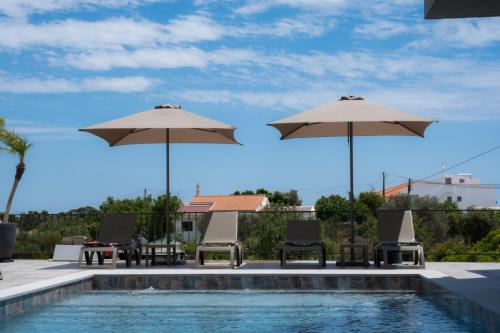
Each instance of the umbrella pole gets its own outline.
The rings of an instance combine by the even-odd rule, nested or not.
[[[350,242],[352,246],[354,243],[354,220],[355,216],[354,211],[354,203],[353,174],[353,123],[349,121],[348,126],[349,149],[350,171],[350,189],[349,193],[350,209]],[[354,247],[351,246],[350,253],[350,258],[353,263],[354,260]]]
[[[170,252],[170,218],[169,213],[170,215],[170,209],[169,205],[170,201],[170,133],[168,127],[166,130],[166,192],[165,201],[166,221],[167,255],[167,265],[170,265],[171,261]]]

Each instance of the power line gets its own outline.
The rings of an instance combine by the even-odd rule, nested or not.
[[[427,179],[435,176],[464,164],[483,156],[487,154],[500,148],[500,145],[498,145],[485,151],[475,155],[465,160],[451,166],[447,168],[442,169],[439,171],[429,175],[423,178],[417,179],[412,179],[411,182],[413,183],[422,182]],[[386,173],[386,176],[390,176],[403,179],[411,179],[411,177],[407,177],[388,173]],[[490,184],[493,185],[497,185],[495,184]]]
[[[422,181],[426,179],[427,179],[454,168],[469,162],[475,159],[485,155],[495,150],[500,148],[500,145],[496,146],[476,155],[473,156],[463,161],[451,166],[452,167],[445,168],[424,178],[418,180],[418,181]]]

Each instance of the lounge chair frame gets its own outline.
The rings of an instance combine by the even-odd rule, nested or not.
[[[80,250],[78,262],[79,267],[88,267],[92,265],[94,255],[97,254],[99,266],[94,266],[94,268],[110,268],[115,269],[119,254],[119,250],[123,253],[127,267],[131,267],[132,257],[135,257],[136,264],[140,266],[142,254],[142,248],[135,238],[137,233],[136,224],[137,219],[135,214],[122,213],[104,214],[101,231],[97,242],[86,243]],[[104,265],[104,259],[105,253],[111,253],[111,265]],[[85,258],[85,264],[83,264],[83,258]]]
[[[241,266],[243,259],[243,246],[238,240],[238,212],[234,211],[229,212],[213,212],[205,214],[205,221],[207,221],[206,228],[202,242],[196,247],[195,261],[197,265],[202,266],[205,264],[204,255],[207,252],[228,252],[230,255],[230,266],[233,270],[235,267],[235,258],[237,267]]]
[[[377,267],[382,267],[387,269],[392,268],[425,268],[425,260],[423,244],[415,240],[412,216],[411,210],[403,211],[386,211],[380,210],[377,212],[379,224],[379,237],[380,241],[374,245],[373,251],[374,257],[374,262]],[[401,264],[388,264],[388,253],[391,251],[411,252],[413,256],[413,266]],[[380,264],[383,260],[383,265]]]
[[[287,223],[287,232],[286,239],[280,252],[280,264],[282,268],[286,268],[287,264],[288,253],[292,251],[305,252],[316,252],[319,264],[322,268],[326,267],[326,250],[324,244],[321,240],[321,225],[319,220],[289,220]]]

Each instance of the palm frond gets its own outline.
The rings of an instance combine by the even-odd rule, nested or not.
[[[0,142],[4,144],[5,147],[0,147],[2,151],[6,151],[14,154],[19,155],[20,159],[24,157],[26,153],[32,145],[28,140],[24,138],[13,130],[4,128],[0,128]]]

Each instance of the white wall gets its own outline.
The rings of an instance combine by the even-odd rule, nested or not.
[[[461,175],[443,175],[440,181],[421,182],[413,183],[411,193],[412,195],[425,196],[435,196],[442,202],[446,201],[450,196],[452,201],[457,205],[459,209],[466,209],[472,206],[477,207],[492,207],[497,206],[496,195],[496,186],[494,185],[480,184],[479,179],[473,177],[469,174],[463,174]],[[451,178],[451,184],[445,184],[445,178]],[[460,179],[464,179],[461,184]],[[407,193],[406,189],[404,192]]]

